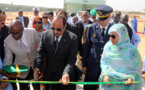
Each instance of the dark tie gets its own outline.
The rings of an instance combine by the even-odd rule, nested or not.
[[[58,42],[58,38],[60,37],[56,37],[56,42],[55,40],[56,48],[57,50]]]
[[[104,37],[105,28],[102,28],[102,37]]]

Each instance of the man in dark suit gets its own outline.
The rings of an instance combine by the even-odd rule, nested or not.
[[[59,84],[51,85],[49,85],[50,90],[75,90],[76,86],[77,85],[67,85],[69,81],[76,81],[75,72],[75,67],[76,57],[78,49],[78,36],[73,33],[67,30],[66,29],[66,21],[65,17],[61,16],[57,16],[53,19],[51,29],[43,33],[41,37],[41,41],[38,52],[36,58],[35,63],[34,78],[36,78],[36,76],[42,65],[44,58],[46,58],[46,65],[44,69],[43,78],[44,81],[61,81],[63,85]],[[46,85],[46,90],[49,90],[47,89],[48,85]]]
[[[0,36],[0,56],[3,62],[3,60],[5,55],[3,54],[5,54],[4,51],[4,42],[5,38],[9,35],[9,27],[5,25],[6,17],[6,15],[4,11],[0,11],[0,13],[4,14],[3,15],[2,20],[0,27],[1,25]]]
[[[89,12],[88,11],[84,11],[82,14],[82,21],[79,21],[76,25],[78,28],[80,37],[82,40],[82,37],[84,30],[86,26],[93,23],[93,22],[89,20],[90,16]]]
[[[23,11],[20,10],[18,13],[18,17],[15,18],[21,21],[24,28],[27,28],[28,27],[29,19],[28,17],[24,16],[23,15]]]
[[[85,80],[83,81],[88,82],[98,82],[98,78],[99,78],[101,72],[100,63],[101,55],[103,51],[104,46],[109,39],[108,35],[108,31],[111,26],[111,24],[109,24],[109,20],[111,16],[110,13],[113,12],[113,9],[110,7],[106,5],[103,5],[96,8],[97,13],[97,17],[98,23],[95,23],[91,25],[88,29],[86,36],[86,38],[83,54],[83,71],[85,75]],[[97,89],[97,85],[84,85],[84,90],[95,90]]]
[[[131,42],[132,38],[133,33],[132,29],[129,25],[128,23],[129,17],[127,14],[123,14],[125,15],[122,15],[121,19],[121,23],[125,25],[127,29],[129,36]]]

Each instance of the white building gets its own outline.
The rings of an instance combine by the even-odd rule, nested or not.
[[[88,9],[90,9],[90,10],[95,8],[100,5],[106,5],[106,0],[64,0],[64,8],[67,12],[71,13],[72,12],[85,11]]]

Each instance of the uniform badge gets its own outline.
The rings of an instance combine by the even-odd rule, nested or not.
[[[96,36],[96,34],[93,34],[94,39]]]
[[[100,11],[98,11],[98,15],[100,15],[101,17],[102,13],[101,11]]]
[[[95,27],[98,29],[98,26]]]

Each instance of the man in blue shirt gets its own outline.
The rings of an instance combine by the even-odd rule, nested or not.
[[[133,27],[136,33],[137,31],[137,20],[135,15],[134,17],[131,21],[132,25],[132,29]]]

